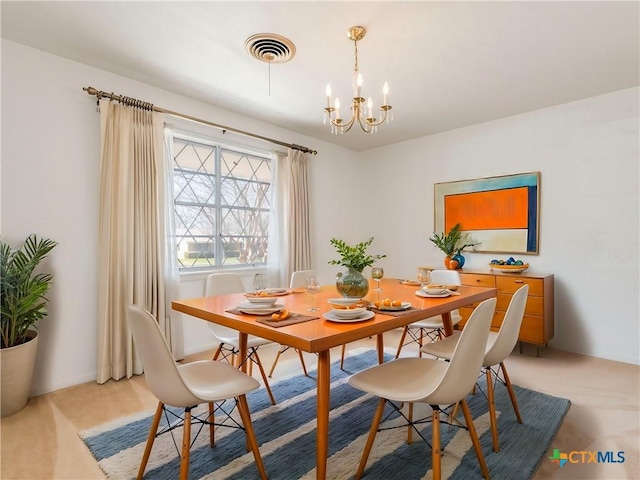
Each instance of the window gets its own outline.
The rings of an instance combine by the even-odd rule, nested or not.
[[[177,254],[180,271],[255,265],[263,265],[267,263],[271,183],[271,155],[267,152],[259,152],[223,144],[212,139],[197,138],[174,132],[173,143],[174,201]]]

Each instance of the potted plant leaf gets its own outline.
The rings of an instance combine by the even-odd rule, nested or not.
[[[456,269],[461,268],[464,264],[465,260],[461,253],[465,248],[475,246],[479,243],[464,243],[463,238],[463,234],[460,229],[461,228],[460,223],[458,223],[452,227],[448,233],[443,232],[439,234],[435,232],[429,239],[438,248],[445,254],[444,264],[447,269]]]
[[[336,288],[341,295],[347,298],[363,298],[368,293],[369,287],[368,280],[362,273],[365,268],[371,266],[376,261],[386,257],[386,255],[372,255],[367,253],[368,248],[372,243],[375,237],[371,237],[370,239],[352,246],[339,239],[333,238],[329,241],[336,249],[337,253],[340,255],[340,259],[328,261],[332,265],[340,265],[346,267],[348,271],[346,273],[338,272],[336,279]]]
[[[52,283],[53,275],[49,273],[37,273],[36,269],[58,243],[48,239],[40,239],[33,233],[27,237],[23,245],[18,249],[14,249],[4,241],[0,241],[0,278],[1,340],[0,351],[1,373],[1,416],[5,417],[17,413],[26,406],[31,388],[31,381],[37,348],[37,323],[47,315],[46,307],[48,302],[46,295]]]

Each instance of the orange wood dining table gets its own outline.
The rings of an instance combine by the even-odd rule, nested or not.
[[[252,315],[228,313],[246,299],[243,293],[231,294],[174,301],[172,309],[203,320],[220,324],[239,331],[240,359],[247,355],[247,335],[252,334],[288,346],[318,355],[317,378],[317,429],[316,478],[324,480],[326,475],[329,435],[330,383],[330,349],[358,340],[375,336],[379,363],[383,362],[384,347],[383,333],[429,317],[442,314],[446,336],[453,333],[450,311],[496,296],[496,289],[471,286],[459,286],[457,294],[444,298],[423,298],[414,293],[421,287],[402,284],[398,279],[381,279],[379,297],[411,303],[415,310],[400,316],[395,316],[378,313],[369,320],[350,323],[338,323],[327,320],[322,316],[332,308],[327,299],[340,297],[334,285],[325,285],[315,296],[315,306],[320,309],[314,313],[308,311],[312,304],[312,296],[303,290],[280,297],[279,303],[284,303],[286,309],[294,313],[317,316],[318,319],[276,328],[256,321],[259,317]],[[365,299],[372,302],[378,299],[378,292],[373,290],[377,286],[371,281],[369,293]]]

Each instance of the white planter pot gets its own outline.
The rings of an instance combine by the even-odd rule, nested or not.
[[[23,344],[8,348],[0,349],[0,358],[1,372],[0,385],[1,389],[0,416],[5,417],[15,414],[22,410],[26,405],[28,401],[32,382],[32,378],[37,350],[38,339],[37,334],[34,330],[31,340]]]

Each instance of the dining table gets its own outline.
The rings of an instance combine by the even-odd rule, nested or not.
[[[245,358],[247,354],[247,338],[249,334],[304,351],[318,354],[316,413],[317,418],[316,441],[316,479],[325,480],[329,442],[330,374],[330,349],[370,337],[375,337],[379,364],[384,361],[384,333],[426,318],[442,315],[445,336],[454,332],[450,312],[461,307],[468,306],[496,296],[496,288],[469,286],[460,286],[449,296],[425,297],[418,283],[391,278],[385,278],[380,281],[381,291],[376,291],[377,284],[370,281],[369,293],[363,300],[372,307],[376,300],[390,299],[412,304],[402,313],[375,310],[372,318],[362,321],[338,321],[327,319],[333,307],[329,300],[340,298],[335,285],[322,285],[319,292],[314,294],[307,293],[305,289],[287,289],[285,294],[280,293],[278,300],[294,317],[299,316],[307,321],[281,326],[270,325],[269,316],[242,313],[236,309],[246,298],[246,292],[173,301],[171,306],[175,311],[234,329],[239,332],[240,358]],[[309,311],[312,306],[319,308],[315,311]],[[246,372],[246,361],[241,365]]]

